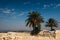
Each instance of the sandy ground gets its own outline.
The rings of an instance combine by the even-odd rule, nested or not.
[[[36,36],[31,36],[29,32],[12,32],[4,33],[0,33],[0,40],[60,40],[60,30],[57,30],[56,32],[56,36],[54,37],[46,33],[46,35],[43,35],[43,31]]]

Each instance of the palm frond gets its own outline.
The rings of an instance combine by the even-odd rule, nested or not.
[[[27,27],[29,23],[29,20],[26,24]]]
[[[44,22],[43,18],[40,13],[36,11],[31,11],[33,12],[29,12],[27,16],[28,18],[26,20],[27,23],[26,26],[29,25],[30,28],[32,25],[33,28],[37,26],[37,27],[41,27],[41,24],[39,23]]]

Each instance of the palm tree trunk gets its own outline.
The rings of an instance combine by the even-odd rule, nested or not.
[[[53,28],[52,27],[51,25],[51,32]]]
[[[33,31],[35,28],[35,24],[33,22]]]
[[[33,27],[33,31],[35,28],[36,27]]]
[[[32,26],[33,28],[32,32],[31,30],[31,35],[34,35],[35,33],[35,27],[34,22]]]

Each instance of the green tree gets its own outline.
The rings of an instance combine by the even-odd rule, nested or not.
[[[58,24],[56,20],[52,18],[49,18],[48,22],[46,22],[46,27],[51,27],[51,31],[56,30],[52,28],[54,27],[58,27]]]
[[[26,20],[26,26],[30,25],[28,26],[33,28],[33,32],[32,30],[33,34],[34,32],[38,34],[38,30],[41,30],[41,24],[39,24],[45,21],[43,19],[39,12],[35,11],[31,11],[33,12],[29,12],[27,17],[28,17]]]

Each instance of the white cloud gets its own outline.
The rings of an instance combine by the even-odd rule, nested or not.
[[[60,4],[57,4],[56,7],[60,7]]]
[[[10,9],[6,8],[2,9],[4,8],[0,8],[0,12],[8,14],[12,13],[12,11],[16,10],[14,9]]]
[[[60,4],[54,4],[56,5],[52,8],[56,8],[60,7]]]
[[[10,16],[10,18],[14,18],[15,19],[16,18],[16,14],[15,9],[11,9],[5,8],[0,8],[0,14],[1,12],[0,17],[3,18],[1,17],[5,18],[6,16]],[[4,15],[5,14],[7,15]]]
[[[11,10],[4,10],[1,12],[5,13],[9,13],[7,14],[11,13]]]
[[[17,16],[22,16],[28,12],[21,11],[19,15]]]
[[[47,5],[43,5],[45,9],[47,6]]]
[[[24,5],[31,3],[30,2],[29,0],[28,2],[24,2]]]
[[[18,15],[19,16],[23,16],[25,14],[23,12]]]
[[[51,6],[49,5],[44,4],[43,7],[43,9],[49,8]]]
[[[12,9],[13,12],[15,9]]]
[[[18,12],[21,14],[14,15],[14,12],[13,15],[11,16],[13,20],[14,19],[15,19],[20,16],[24,16],[27,12],[22,11]]]
[[[10,16],[10,18],[12,18],[16,19],[16,17],[25,15],[28,11],[17,11],[14,9],[2,8],[0,8],[1,15],[2,14],[7,14],[4,16]]]
[[[51,3],[50,5],[45,4],[43,5],[43,9],[52,8],[50,7],[55,8],[60,7],[60,4],[55,4]]]

